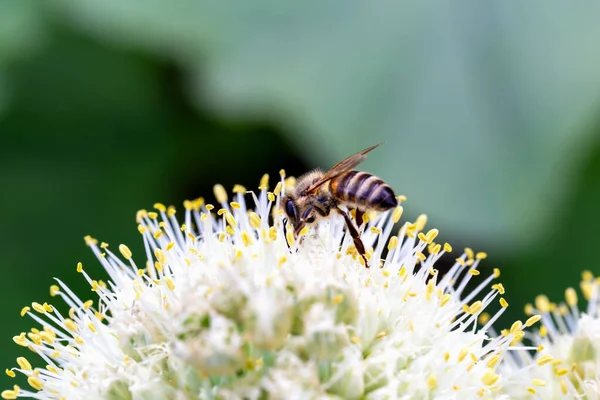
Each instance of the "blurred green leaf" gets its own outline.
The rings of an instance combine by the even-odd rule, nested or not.
[[[577,150],[586,144],[585,126],[600,93],[600,49],[591,38],[600,36],[597,19],[600,3],[561,4],[541,7],[539,3],[437,3],[429,2],[376,4],[353,1],[340,4],[323,2],[283,3],[269,0],[233,3],[184,1],[168,7],[161,1],[147,1],[142,8],[136,2],[61,0],[58,8],[73,24],[115,43],[141,47],[179,59],[189,70],[192,88],[201,104],[240,117],[262,115],[290,126],[294,144],[307,148],[310,161],[331,164],[349,154],[377,142],[388,141],[364,166],[380,175],[432,216],[437,225],[476,240],[489,239],[515,250],[544,228],[543,222],[562,199],[572,169],[578,165]]]
[[[8,100],[10,91],[9,79],[6,74],[5,68],[13,62],[31,54],[36,49],[37,49],[43,40],[44,23],[41,14],[39,5],[32,0],[4,0],[0,2],[0,116]]]

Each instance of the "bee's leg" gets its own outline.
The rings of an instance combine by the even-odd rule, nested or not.
[[[348,231],[352,238],[355,246],[358,252],[364,260],[366,268],[370,268],[369,267],[368,261],[366,257],[366,252],[358,231],[354,225],[350,217],[347,212],[339,208],[338,207],[338,211],[344,218]]]
[[[283,222],[282,220],[283,225],[284,237],[286,244],[289,250],[291,247],[288,241],[287,236],[287,222],[288,222],[286,218],[284,218]]]
[[[356,207],[355,212],[356,225],[359,229],[363,223],[363,218],[362,220],[364,213],[365,212],[358,208],[357,209]]]

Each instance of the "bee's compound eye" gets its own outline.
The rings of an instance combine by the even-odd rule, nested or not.
[[[297,216],[296,207],[292,199],[288,199],[285,206],[285,210],[290,219],[294,221],[297,220]]]

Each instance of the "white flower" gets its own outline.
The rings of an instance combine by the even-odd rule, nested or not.
[[[600,399],[600,285],[590,272],[585,271],[581,284],[581,290],[589,304],[584,312],[579,311],[577,292],[571,287],[565,291],[565,301],[559,304],[551,303],[545,295],[541,295],[536,298],[535,305],[526,305],[527,314],[540,313],[542,318],[540,330],[526,334],[526,338],[541,350],[540,354],[547,354],[537,359],[540,367],[530,374],[522,374],[521,379],[533,381],[537,384],[529,388],[530,393],[537,393],[542,399]],[[528,398],[523,393],[509,390],[514,398]],[[531,358],[526,356],[522,360],[527,363],[531,363]]]
[[[86,236],[86,241],[110,276],[108,284],[93,280],[79,263],[78,268],[98,298],[84,302],[61,281],[50,289],[70,307],[67,314],[50,305],[36,303],[23,309],[40,327],[14,337],[15,343],[27,347],[45,360],[47,367],[33,368],[25,358],[18,358],[18,365],[6,374],[23,373],[34,390],[16,388],[2,392],[2,398],[30,397],[44,399],[318,399],[323,398],[368,399],[472,399],[478,396],[503,398],[502,387],[519,380],[519,370],[497,373],[507,358],[507,350],[528,350],[517,344],[523,334],[523,323],[515,323],[505,336],[490,336],[492,322],[506,309],[502,284],[489,285],[500,274],[496,270],[471,291],[466,289],[485,254],[466,250],[447,274],[440,278],[434,264],[451,246],[434,243],[438,230],[423,231],[427,220],[423,214],[413,223],[404,223],[397,235],[391,231],[402,215],[402,205],[365,223],[361,235],[369,254],[371,268],[365,268],[345,230],[343,218],[326,219],[296,240],[284,226],[279,203],[282,189],[289,184],[283,177],[273,192],[267,192],[268,177],[264,177],[250,210],[245,202],[246,190],[238,185],[231,203],[221,185],[214,187],[220,210],[200,199],[186,202],[182,225],[175,218],[175,208],[156,204],[156,212],[139,211],[137,217],[148,261],[136,265],[128,246],[119,245],[120,257],[106,245]],[[483,311],[492,308],[498,310],[491,319]]]

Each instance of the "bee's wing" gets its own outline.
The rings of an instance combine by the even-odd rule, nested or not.
[[[307,191],[309,193],[314,191],[322,185],[327,182],[345,172],[355,167],[361,163],[367,158],[366,154],[382,144],[383,143],[379,143],[379,144],[372,146],[346,158],[334,166],[321,177],[321,179],[308,188]]]

